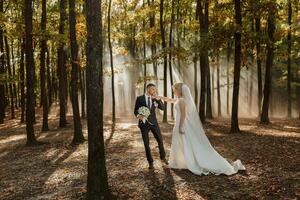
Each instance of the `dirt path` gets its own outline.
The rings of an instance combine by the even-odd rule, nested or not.
[[[205,129],[211,142],[219,153],[231,161],[240,158],[247,168],[246,172],[231,176],[220,175],[196,176],[186,170],[171,170],[163,166],[159,159],[158,151],[153,135],[150,139],[153,155],[155,159],[155,171],[148,171],[141,135],[134,122],[127,121],[118,123],[114,132],[110,129],[110,125],[106,123],[105,132],[105,141],[107,152],[107,166],[110,185],[113,193],[121,199],[159,199],[163,200],[174,199],[214,199],[293,199],[300,198],[300,120],[274,120],[271,126],[259,126],[255,120],[241,120],[241,129],[245,131],[240,134],[228,135],[230,124],[228,120],[214,120],[205,125]],[[49,118],[51,131],[39,134],[40,124],[36,124],[36,132],[40,141],[48,142],[48,144],[35,147],[25,147],[25,126],[20,124],[17,120],[8,120],[4,125],[0,125],[0,199],[84,199],[86,190],[87,143],[75,147],[69,145],[72,139],[72,127],[70,123],[66,129],[58,129],[56,116],[54,115]],[[166,151],[169,152],[170,148],[172,125],[162,125]],[[86,137],[86,125],[84,121],[83,129]]]

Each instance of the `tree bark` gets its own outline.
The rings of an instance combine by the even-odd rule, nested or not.
[[[5,106],[6,108],[5,101],[5,85],[0,83],[0,124],[4,123],[5,113]],[[5,74],[5,68],[4,51],[3,34],[3,29],[4,28],[0,27],[0,50],[2,55],[0,55],[0,73],[1,75]],[[5,0],[0,0],[0,13],[3,14],[4,10],[3,5],[3,1]]]
[[[80,114],[79,110],[78,93],[78,77],[79,71],[80,65],[79,67],[78,51],[78,47],[76,33],[76,19],[75,4],[75,0],[69,0],[69,31],[70,35],[71,57],[71,63],[72,67],[71,76],[71,92],[72,106],[73,114],[74,132],[73,137],[72,144],[79,144],[84,142],[84,137],[82,132],[82,128]]]
[[[221,107],[221,101],[220,86],[220,57],[218,52],[217,59],[217,91],[218,107],[218,117],[221,117],[222,116]]]
[[[175,18],[174,11],[174,0],[172,0],[171,5],[171,20],[170,24],[169,41],[169,45],[170,51],[172,50],[173,46],[173,27]],[[170,52],[169,55],[169,63],[170,83],[172,87],[174,83],[173,78],[172,60],[172,52]],[[171,104],[171,115],[173,119],[174,117],[174,104]],[[174,94],[172,89],[171,94],[172,92],[172,98],[174,98]]]
[[[214,66],[211,70],[211,94],[212,108],[212,112],[214,112],[214,105],[213,107],[215,100],[215,88],[216,88],[215,84],[216,80],[215,82],[215,76],[216,72],[215,74],[216,69]]]
[[[179,4],[180,6],[180,0],[177,0],[177,7],[176,5],[177,9],[176,14],[177,20],[179,23],[178,22],[176,27],[177,43],[177,48],[181,48],[181,41],[180,43],[181,35],[180,28],[181,20],[180,22],[181,18],[180,20],[181,14],[180,10],[181,11]],[[180,74],[182,69],[181,66],[181,61],[179,57],[177,59],[177,64],[179,72]]]
[[[297,75],[296,73],[297,79],[297,84],[296,88],[297,94],[296,92],[297,96],[296,94],[297,101],[298,111],[298,117],[300,120],[300,78],[299,73],[300,67],[298,62],[297,64]]]
[[[110,57],[111,76],[111,81],[112,99],[112,121],[113,125],[115,125],[116,119],[116,111],[115,106],[116,108],[115,89],[115,79],[113,58],[113,52],[111,38],[111,8],[112,0],[109,0],[108,11],[108,17],[107,15],[108,20],[107,24],[108,38],[108,42]]]
[[[269,116],[269,112],[270,98],[272,86],[272,72],[274,53],[274,42],[275,22],[275,15],[274,8],[270,8],[268,19],[268,33],[269,41],[267,44],[267,53],[266,68],[265,77],[264,92],[262,110],[261,116],[260,123],[264,124],[268,124],[270,123]]]
[[[151,29],[154,29],[155,27],[155,12],[152,12],[149,17],[149,24]],[[156,47],[155,40],[152,40],[151,43],[151,52],[153,59],[156,53]],[[158,73],[157,75],[157,63],[154,58],[152,62],[153,64],[153,68],[155,76],[157,77]],[[152,2],[149,1],[151,0],[147,0],[148,2],[148,6],[154,6],[154,0],[152,0]]]
[[[36,138],[34,134],[35,110],[35,94],[34,90],[35,78],[35,69],[33,53],[32,29],[32,16],[33,12],[32,7],[32,0],[25,0],[25,7],[24,11],[25,19],[25,34],[26,40],[25,44],[26,66],[26,84],[27,88],[26,99],[26,123],[27,141],[27,145],[30,146],[37,144],[37,142]]]
[[[297,66],[296,71],[297,71],[296,75],[297,79],[297,84],[298,82],[296,89],[298,108],[298,117],[300,120],[300,72],[299,74],[300,70],[299,72],[300,68],[300,60],[299,57],[296,65]],[[299,14],[299,5],[294,6],[296,7],[295,12],[297,14]]]
[[[86,107],[85,102],[86,91],[85,82],[85,70],[81,69],[83,70],[80,70],[80,80],[81,84],[80,82],[81,89],[80,87],[81,93],[81,116],[83,119],[86,118],[85,105]]]
[[[86,12],[87,34],[87,46],[86,50],[87,58],[87,67],[86,71],[87,75],[86,81],[87,89],[87,114],[88,136],[88,165],[87,188],[87,199],[91,200],[98,199],[110,199],[110,193],[108,185],[105,158],[103,122],[103,76],[102,61],[103,53],[102,30],[101,7],[101,0],[86,0]]]
[[[195,52],[195,56],[193,62],[194,60],[194,88],[195,96],[195,100],[194,100],[196,105],[198,105],[198,78],[197,73],[198,75],[198,69],[197,71],[198,66],[197,57],[198,56]]]
[[[80,80],[80,84],[81,106],[81,118],[86,118],[86,108],[85,99],[86,95],[85,78],[85,69],[83,68],[82,67],[79,71]],[[82,48],[81,53],[81,58],[84,59],[85,55],[85,51],[83,49],[85,48],[81,47]]]
[[[207,75],[206,70],[207,72],[206,57],[206,51],[205,51],[201,49],[200,52],[200,74],[201,80],[200,95],[199,116],[203,124],[206,122],[205,106],[206,96],[206,90],[207,80],[206,82]],[[205,14],[203,10],[202,2],[199,0],[197,0],[197,11],[199,14],[200,34],[200,39],[203,40],[203,39],[207,33],[207,29],[206,25]]]
[[[143,60],[144,74],[144,93],[146,93],[146,87],[147,83],[146,79],[147,75],[147,63],[145,62],[146,58],[146,41],[144,35],[143,37],[143,56],[144,62]],[[143,20],[143,31],[145,31],[145,20]],[[143,8],[144,6],[144,0],[143,1]]]
[[[41,30],[43,34],[40,46],[41,50],[40,59],[40,80],[41,96],[43,111],[43,116],[42,131],[47,131],[49,130],[48,121],[48,100],[46,86],[46,57],[47,45],[47,41],[45,37],[47,19],[46,14],[46,0],[42,0],[42,13],[41,26]]]
[[[66,127],[67,123],[66,116],[66,111],[67,89],[67,76],[65,58],[66,60],[66,55],[64,41],[61,40],[59,45],[58,52],[58,67],[59,87],[59,96],[60,116],[59,127]],[[60,12],[59,33],[62,38],[63,37],[65,33],[65,25],[67,17],[66,10],[66,0],[60,0]]]
[[[259,40],[256,44],[256,48],[257,66],[257,72],[258,90],[258,100],[257,98],[258,106],[259,117],[261,114],[262,96],[262,75],[261,58],[261,54],[260,56],[261,50],[261,46]],[[256,33],[259,34],[260,34],[261,30],[261,25],[260,18],[256,18],[255,21]]]
[[[204,50],[205,58],[206,74],[207,77],[206,78],[207,83],[206,88],[207,92],[206,90],[206,118],[211,119],[213,118],[212,109],[211,91],[211,76],[209,62],[208,50],[207,48]],[[209,10],[208,12],[209,6],[209,1],[207,0],[205,2],[204,12],[205,22],[205,34],[208,34],[209,20]]]
[[[25,38],[22,38],[21,42],[20,40],[21,46],[21,52],[20,69],[20,84],[21,98],[20,102],[21,100],[21,123],[24,123],[25,121],[25,108],[26,104],[25,99],[25,67],[24,62],[25,56],[24,58],[25,44]]]
[[[253,80],[254,74],[254,70],[251,66],[250,71],[251,71],[250,78],[250,90],[249,94],[250,92],[249,97],[249,107],[248,112],[249,110],[249,115],[252,115],[252,110],[253,100],[252,102],[253,98]],[[253,57],[252,62],[254,65],[254,59]]]
[[[57,61],[57,67],[51,71],[51,83],[53,88],[52,92],[53,90],[53,96],[55,102],[59,101],[58,98],[59,88],[58,84],[59,80],[59,66]],[[58,50],[56,49],[55,48],[53,44],[50,49],[51,53],[49,53],[53,55],[56,54],[58,55]],[[58,62],[58,57],[57,60]]]
[[[232,46],[230,45],[232,45],[230,41],[228,42],[227,51],[227,69],[226,73],[227,83],[227,90],[226,101],[227,115],[230,116],[230,104],[229,100],[230,90],[230,59],[232,51]]]
[[[254,68],[253,69],[252,65],[254,66],[254,54],[252,53],[250,54],[251,62],[250,71],[251,71],[249,79],[250,79],[250,89],[248,110],[249,115],[251,116],[252,112],[253,98],[253,82],[254,72]],[[255,33],[255,20],[251,20],[251,32],[254,33]],[[254,52],[255,46],[255,44],[251,45],[252,52]]]
[[[287,65],[287,95],[288,103],[287,107],[288,111],[288,118],[291,118],[292,116],[292,105],[291,88],[291,82],[292,78],[291,69],[291,59],[292,39],[291,33],[292,19],[292,7],[291,0],[288,0],[288,22],[289,28],[287,38],[288,47],[287,50],[288,54]]]
[[[12,84],[13,88],[14,103],[15,109],[18,109],[18,99],[17,90],[17,86],[15,82],[16,74],[15,63],[14,48],[14,39],[12,39],[11,44],[11,48],[12,64],[12,75],[14,79],[14,83]]]
[[[207,69],[206,74],[207,78],[206,76],[207,85],[206,100],[206,118],[211,119],[213,118],[212,109],[212,96],[211,79],[211,74],[209,65],[208,54],[207,55],[205,60],[206,60],[205,64],[206,62],[206,67]]]
[[[235,22],[237,30],[236,31],[234,35],[235,40],[235,44],[234,71],[234,81],[233,90],[232,103],[231,124],[231,128],[230,133],[235,133],[240,132],[238,119],[238,115],[239,95],[240,73],[241,67],[241,35],[242,21],[241,6],[241,2],[238,0],[234,0],[235,8]]]
[[[165,31],[164,26],[164,0],[160,0],[160,28],[162,43],[161,42],[162,47],[162,51],[165,51],[166,47]],[[168,55],[164,54],[163,62],[164,70],[164,96],[167,96],[167,56]],[[163,115],[163,122],[166,123],[167,123],[167,115],[168,111],[167,107],[167,103],[165,101],[165,107]]]
[[[8,76],[11,82],[8,86],[9,86],[10,105],[11,111],[11,119],[13,119],[15,118],[15,114],[14,99],[13,87],[12,78],[12,71],[10,61],[10,50],[8,42],[7,36],[4,36],[5,49],[6,53],[6,64],[7,68]]]
[[[53,100],[52,99],[53,90],[51,78],[51,71],[53,70],[50,70],[51,66],[50,57],[50,52],[48,48],[48,46],[46,50],[47,56],[46,60],[47,72],[47,80],[48,96],[48,108],[50,108],[52,104]]]

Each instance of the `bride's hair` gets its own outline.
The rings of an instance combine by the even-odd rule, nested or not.
[[[173,88],[179,91],[182,96],[182,85],[183,87],[184,83],[179,82],[181,83],[175,83],[173,86]]]

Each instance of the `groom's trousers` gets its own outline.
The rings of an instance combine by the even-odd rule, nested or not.
[[[160,156],[161,159],[164,159],[166,155],[165,156],[165,152],[161,132],[158,126],[154,125],[143,124],[140,128],[142,135],[143,140],[146,154],[147,159],[149,163],[153,163],[153,159],[151,153],[149,142],[149,132],[151,131],[153,134],[158,144]]]

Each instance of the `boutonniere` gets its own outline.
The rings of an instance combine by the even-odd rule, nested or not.
[[[157,107],[158,107],[158,104],[155,100],[154,102],[154,106]]]

